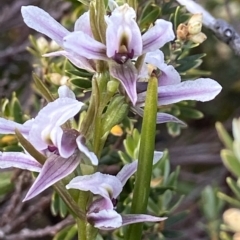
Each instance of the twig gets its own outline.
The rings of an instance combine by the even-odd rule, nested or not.
[[[17,240],[15,239],[21,240],[25,240],[29,238],[34,238],[34,239],[47,236],[53,236],[59,231],[65,227],[75,223],[73,222],[75,222],[73,218],[71,216],[69,217],[68,217],[62,221],[53,226],[49,226],[45,228],[41,229],[34,230],[28,229],[24,229],[17,233],[18,234],[13,234],[6,236],[5,236],[4,240]]]
[[[221,19],[217,19],[215,18],[201,6],[197,3],[191,0],[175,0],[180,4],[186,6],[186,8],[189,12],[194,14],[197,13],[202,13],[203,15],[203,25],[213,31],[218,39],[224,42],[229,45],[236,55],[240,56],[240,36],[238,32],[233,28],[234,27],[225,21],[225,20]]]

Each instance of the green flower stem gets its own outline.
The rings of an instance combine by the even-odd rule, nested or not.
[[[155,76],[149,79],[145,105],[142,126],[140,147],[139,154],[135,185],[133,193],[133,199],[131,211],[132,214],[138,214],[145,213],[147,208],[148,201],[150,188],[150,183],[152,172],[152,164],[155,146],[156,121],[157,109],[157,102],[158,98],[157,93],[158,82]],[[142,235],[142,223],[130,225],[127,231],[125,239],[130,240],[140,240]]]
[[[77,218],[76,223],[77,221],[78,233],[78,240],[87,240],[87,223],[86,219],[83,219]],[[78,200],[78,204],[79,208],[85,211],[86,214],[86,208],[89,197],[89,192],[80,191]]]

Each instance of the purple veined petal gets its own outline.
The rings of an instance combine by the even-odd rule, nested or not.
[[[94,152],[90,152],[88,148],[86,146],[84,142],[85,141],[83,135],[82,137],[81,135],[76,138],[76,142],[79,150],[87,157],[88,157],[92,164],[96,166],[98,165],[98,159]]]
[[[102,197],[98,198],[91,203],[89,207],[87,212],[89,213],[94,212],[98,212],[102,209],[109,210],[107,209],[113,210],[114,208],[114,206],[112,200],[108,198],[107,198]]]
[[[82,56],[88,59],[104,60],[108,60],[108,58],[106,55],[106,46],[103,44],[97,41],[88,35],[83,32],[79,31],[71,33],[64,38],[64,47],[66,50]]]
[[[209,78],[200,78],[200,79],[186,81],[179,84],[159,87],[159,91],[158,92],[159,96],[158,99],[158,103],[161,105],[165,105],[174,103],[179,102],[185,100],[192,100],[205,102],[214,99],[216,95],[220,92],[222,88],[219,83]]]
[[[174,68],[173,66],[165,64],[164,61],[164,55],[162,51],[158,50],[157,50],[153,52],[149,52],[146,54],[145,61],[147,63],[149,63],[161,70],[161,75],[159,78],[159,86],[169,85],[174,84],[180,83],[181,82],[181,78],[179,74]]]
[[[151,52],[160,48],[168,42],[174,40],[175,36],[173,30],[172,23],[168,21],[166,21],[162,19],[158,19],[155,23],[155,25],[151,28],[142,36],[143,46],[143,53]]]
[[[42,165],[35,160],[34,158],[29,155],[25,154],[21,152],[0,152],[0,168],[4,168],[2,169],[13,167],[31,171],[36,172],[40,172],[42,168]]]
[[[67,129],[63,130],[62,135],[60,135],[60,131],[59,130],[56,136],[57,140],[57,145],[60,156],[67,158],[71,156],[75,151],[77,147],[76,139],[79,135],[79,132],[74,129]],[[58,135],[59,133],[59,137]]]
[[[116,198],[120,193],[122,190],[122,185],[118,178],[114,176],[106,174],[103,174],[99,172],[95,172],[97,173],[90,175],[79,176],[72,179],[66,187],[68,189],[77,189],[83,191],[89,191],[96,195],[99,195],[107,199],[111,200],[112,198]]]
[[[122,226],[123,226],[135,223],[146,222],[158,222],[163,221],[167,219],[167,217],[157,217],[149,215],[143,214],[128,214],[126,215],[122,215],[122,219],[123,221]]]
[[[129,60],[124,64],[118,64],[112,61],[109,63],[110,71],[111,76],[119,80],[123,86],[125,90],[133,105],[135,105],[137,100],[136,84],[137,82],[138,76],[136,68],[130,60]]]
[[[137,171],[138,161],[139,160],[136,160],[132,162],[132,163],[124,165],[124,167],[119,172],[116,176],[122,184],[122,186],[124,186],[129,178]],[[160,159],[161,161],[162,155],[163,157],[163,152],[155,151],[154,152],[153,161],[153,165],[155,165]]]
[[[90,21],[89,11],[86,12],[79,17],[75,23],[74,27],[74,31],[81,31],[90,36],[90,37],[94,37],[93,36],[91,28]]]
[[[157,124],[170,122],[174,122],[183,125],[181,126],[186,126],[188,125],[176,117],[170,114],[159,112],[157,114]]]
[[[83,103],[73,99],[69,98],[59,98],[52,102],[48,103],[44,108],[40,110],[40,111],[36,117],[33,125],[32,126],[31,130],[29,133],[29,140],[38,150],[42,150],[46,149],[49,144],[49,135],[52,129],[57,126],[60,126],[77,114],[80,110],[84,104]]]
[[[87,220],[96,228],[104,230],[110,230],[118,228],[122,226],[122,218],[120,214],[113,210],[105,210],[105,209],[98,212],[97,213],[93,212],[87,214]]]
[[[110,58],[114,57],[115,53],[121,52],[121,46],[125,45],[129,54],[133,51],[133,56],[138,56],[142,54],[142,39],[140,30],[136,22],[136,14],[133,8],[129,7],[128,3],[121,6],[116,8],[115,8],[110,17],[106,16],[105,19],[107,23],[106,37],[107,55]]]
[[[43,10],[35,6],[23,6],[21,9],[22,14],[24,21],[28,27],[32,28],[37,31],[46,35],[50,38],[55,41],[61,46],[63,46],[63,39],[68,33],[69,35],[69,31],[66,29],[59,23],[46,12]]]
[[[18,129],[22,134],[27,135],[29,132],[31,128],[31,122],[33,120],[29,120],[25,123],[27,124],[20,124],[13,121],[2,118],[0,118],[0,134],[15,134],[15,129]]]
[[[58,90],[58,92],[59,98],[63,98],[65,97],[69,98],[76,99],[74,92],[71,90],[70,89],[68,86],[64,85],[62,86],[60,86]]]
[[[48,53],[41,56],[46,57],[48,57],[63,56],[67,58],[72,64],[79,68],[84,69],[90,72],[96,72],[95,67],[95,62],[94,64],[93,60],[89,60],[82,56],[79,56],[81,55],[75,53],[62,50],[60,51],[59,51]]]
[[[36,179],[33,185],[32,185],[23,201],[26,201],[34,197],[39,194],[50,186],[67,176],[75,170],[79,163],[79,159],[77,155],[78,154],[73,154],[72,156],[67,159],[63,158],[60,156],[52,154],[46,161],[44,164],[40,173]]]

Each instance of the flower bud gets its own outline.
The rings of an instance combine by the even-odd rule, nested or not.
[[[180,40],[185,41],[187,38],[188,33],[188,29],[187,25],[183,24],[179,24],[179,26],[177,28],[177,38]]]
[[[207,38],[207,37],[204,33],[200,32],[200,33],[194,35],[190,35],[189,34],[188,39],[195,43],[199,43],[200,44],[206,40]]]
[[[236,232],[240,232],[240,223],[239,225],[240,219],[240,210],[236,208],[231,208],[227,210],[226,210],[223,215],[223,220],[226,225],[233,231]]]
[[[188,23],[188,31],[190,35],[195,35],[201,32],[202,26],[202,14],[194,14],[190,19]]]

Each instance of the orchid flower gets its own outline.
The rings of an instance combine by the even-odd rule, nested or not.
[[[170,22],[160,19],[156,21],[154,26],[141,36],[141,32],[136,22],[136,13],[133,8],[126,4],[115,8],[110,16],[105,16],[105,20],[107,24],[106,35],[106,45],[95,40],[93,37],[82,31],[78,31],[68,34],[64,39],[63,45],[65,49],[77,53],[81,52],[81,55],[89,59],[95,59],[108,61],[110,74],[121,82],[134,106],[137,100],[136,85],[138,77],[138,72],[131,60],[149,51],[156,50],[161,47],[166,43],[174,39],[174,34],[172,29],[172,25]]]
[[[160,50],[156,50],[146,54],[145,61],[150,67],[151,70],[160,70],[161,73],[158,77],[158,104],[159,106],[171,104],[186,100],[192,100],[206,102],[204,101],[209,101],[215,98],[221,90],[222,88],[219,83],[209,78],[201,78],[194,80],[190,80],[181,82],[181,78],[178,72],[171,65],[167,65],[164,61],[164,55]],[[146,95],[146,91],[143,91],[144,87],[146,90],[146,84],[139,82],[139,90],[143,85],[143,87],[138,94],[138,98],[135,110],[137,112],[141,115],[141,111],[140,107],[144,106]],[[161,122],[165,122],[172,121],[179,122],[181,121],[169,114],[162,113],[158,113],[158,118]],[[146,76],[147,68],[146,64],[141,74],[141,78],[142,77]]]
[[[132,214],[122,215],[116,212],[115,210],[117,199],[128,179],[135,173],[137,169],[138,161],[136,160],[129,164],[125,165],[119,173],[115,176],[104,174],[98,172],[91,175],[79,176],[71,180],[69,184],[65,187],[68,189],[77,189],[83,191],[89,191],[98,197],[90,205],[87,212],[87,219],[94,227],[105,230],[109,230],[118,228],[122,226],[134,223],[145,222],[156,222],[165,220],[166,218],[157,217],[143,214]],[[157,163],[162,157],[162,152],[154,152],[153,164]]]
[[[0,168],[16,167],[21,169],[25,169],[37,172],[40,172],[36,180],[26,196],[25,201],[35,196],[47,188],[68,175],[75,170],[79,163],[79,155],[80,153],[89,158],[93,165],[98,165],[98,160],[95,154],[89,151],[84,142],[84,138],[77,130],[64,128],[62,126],[64,123],[73,117],[80,111],[84,104],[76,100],[73,92],[67,86],[61,86],[58,91],[59,95],[59,98],[52,102],[47,104],[38,114],[35,119],[28,121],[24,124],[19,124],[12,121],[0,118],[0,134],[14,134],[17,128],[35,148],[37,150],[49,156],[43,166],[27,153],[11,152],[0,153]]]
[[[62,26],[47,13],[38,7],[30,6],[22,7],[22,13],[24,21],[28,26],[46,35],[57,42],[57,43],[66,50],[50,53],[44,56],[55,56],[62,55],[66,57],[79,68],[84,68],[91,71],[95,70],[90,60],[104,60],[109,62],[110,74],[121,82],[133,104],[137,102],[136,84],[138,76],[137,70],[131,60],[143,54],[157,49],[161,47],[166,43],[174,39],[174,35],[171,22],[160,19],[156,21],[154,26],[141,36],[140,30],[135,20],[136,16],[134,9],[125,4],[114,9],[110,16],[104,16],[107,24],[106,37],[106,45],[100,42],[96,41],[93,37],[90,26],[89,12],[85,13],[76,21],[74,31],[71,33]]]

